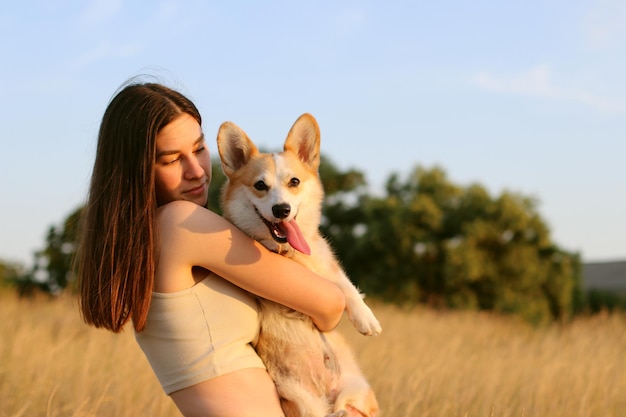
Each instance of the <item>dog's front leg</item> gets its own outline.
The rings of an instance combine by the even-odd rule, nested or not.
[[[379,322],[370,308],[364,301],[364,297],[344,273],[342,273],[343,277],[338,283],[346,299],[346,309],[350,320],[354,327],[361,333],[369,336],[381,334],[382,329]]]

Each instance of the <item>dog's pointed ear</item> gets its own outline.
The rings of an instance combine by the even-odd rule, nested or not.
[[[316,120],[312,115],[305,113],[298,118],[290,130],[284,145],[284,150],[293,152],[297,154],[301,161],[317,172],[320,164],[320,132],[318,124]]]
[[[223,171],[227,176],[231,175],[248,162],[252,157],[258,153],[258,149],[243,130],[231,122],[224,122],[220,127],[218,132],[217,141],[218,150],[220,157]]]

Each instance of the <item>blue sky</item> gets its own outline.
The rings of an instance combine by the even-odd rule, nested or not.
[[[373,191],[393,172],[403,174],[418,166],[441,166],[453,182],[465,186],[478,181],[495,195],[506,189],[539,199],[539,211],[551,228],[553,240],[564,249],[580,252],[585,261],[626,259],[626,4],[623,0],[429,1],[238,2],[97,0],[93,1],[38,0],[5,4],[0,11],[0,139],[4,156],[0,168],[0,259],[29,264],[33,251],[43,247],[47,227],[59,223],[85,200],[100,118],[114,91],[130,77],[149,73],[193,98],[202,113],[211,151],[216,152],[214,137],[221,122],[229,119],[240,125],[260,146],[278,150],[294,120],[305,111],[317,117],[322,133],[322,150],[341,168],[355,168],[364,172]]]

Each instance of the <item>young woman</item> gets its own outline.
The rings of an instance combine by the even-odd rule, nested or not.
[[[334,328],[342,316],[346,301],[337,286],[288,259],[268,251],[221,217],[205,208],[211,176],[211,162],[201,125],[201,117],[194,104],[181,94],[159,84],[131,83],[122,88],[108,105],[101,124],[88,201],[85,210],[77,260],[81,311],[87,324],[117,332],[131,319],[139,343],[164,389],[185,416],[283,416],[275,388],[253,346],[259,331],[258,311],[253,294],[281,303],[310,316],[322,332]]]

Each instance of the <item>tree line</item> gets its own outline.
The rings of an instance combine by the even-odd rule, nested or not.
[[[321,230],[330,242],[351,279],[369,296],[389,302],[404,304],[423,304],[437,308],[454,308],[491,311],[517,315],[533,323],[567,319],[584,308],[584,295],[581,288],[581,263],[579,255],[560,248],[552,241],[549,229],[537,210],[537,200],[508,190],[494,197],[480,184],[460,185],[452,183],[442,168],[416,166],[405,178],[394,172],[388,178],[383,190],[375,194],[370,191],[363,172],[353,169],[342,171],[323,155],[320,172],[326,193]],[[59,226],[50,226],[43,249],[35,253],[32,269],[27,271],[1,264],[0,273],[25,296],[39,290],[52,294],[73,289],[75,285],[71,266],[82,208],[78,208]],[[210,204],[212,210],[219,212],[219,189],[225,179],[218,160],[214,160]]]

